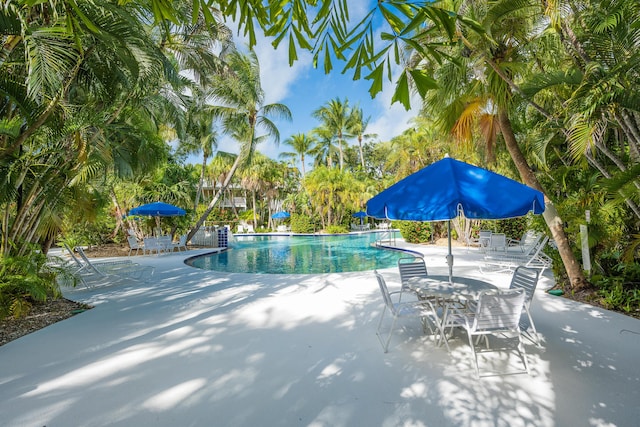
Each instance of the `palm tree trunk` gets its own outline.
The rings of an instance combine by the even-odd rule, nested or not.
[[[552,200],[548,197],[531,169],[518,144],[508,116],[505,110],[501,108],[499,112],[499,120],[504,140],[508,150],[517,168],[524,183],[529,186],[544,193],[545,209],[543,216],[547,225],[556,244],[569,278],[572,290],[579,290],[589,285],[581,268],[572,250],[568,239],[563,227],[563,222]]]
[[[199,182],[196,194],[194,205],[194,211],[196,210],[199,203],[200,197],[203,187],[206,167],[207,161],[207,156],[208,155],[204,154],[203,159]]]
[[[198,230],[203,224],[211,212],[218,202],[221,196],[226,190],[229,185],[231,180],[240,164],[242,156],[238,155],[235,160],[223,183],[221,188],[217,191],[215,195],[207,207],[207,208],[189,232],[187,236],[187,242],[189,242],[193,237]]]

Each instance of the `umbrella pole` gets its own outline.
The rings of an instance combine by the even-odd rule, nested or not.
[[[446,259],[449,269],[449,282],[452,283],[453,281],[453,271],[452,273],[453,265],[452,245],[451,236],[451,220],[449,220],[448,223],[448,256],[447,254]]]

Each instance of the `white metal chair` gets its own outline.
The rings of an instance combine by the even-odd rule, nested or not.
[[[159,240],[155,237],[145,237],[143,241],[143,255],[149,252],[150,254],[154,252],[155,251],[157,255],[161,252],[162,248],[158,241]]]
[[[178,242],[172,243],[171,243],[170,247],[170,251],[172,251],[175,249],[181,250],[181,247],[185,252],[187,249],[186,244],[187,236],[186,234],[180,236]]]
[[[491,251],[506,251],[507,245],[507,239],[505,233],[492,233],[490,237],[489,242],[488,249]]]
[[[129,257],[134,249],[135,251],[136,249],[136,256],[141,248],[142,249],[144,254],[144,245],[140,243],[135,235],[129,235],[127,238],[128,243],[130,248],[128,254]]]
[[[410,278],[421,277],[427,277],[428,275],[426,265],[424,258],[417,256],[413,256],[411,257],[403,257],[398,259],[397,263],[400,275],[401,289],[402,292],[411,292],[411,288],[408,282]],[[401,293],[399,298],[403,298]]]
[[[492,231],[486,230],[483,230],[479,231],[478,243],[481,249],[486,249],[489,245],[489,243],[491,239]]]
[[[478,362],[478,351],[474,343],[474,338],[484,337],[486,345],[486,352],[492,351],[489,346],[488,335],[503,338],[518,338],[517,350],[524,366],[524,370],[514,372],[496,373],[490,373],[490,375],[500,375],[516,373],[529,373],[529,368],[521,336],[521,331],[519,325],[526,295],[523,289],[510,289],[512,290],[498,291],[494,290],[481,292],[477,303],[472,311],[455,310],[447,317],[447,324],[463,328],[466,330],[473,358],[473,363],[477,377],[481,377]]]
[[[519,324],[521,332],[525,332],[530,339],[532,335],[528,332],[530,328],[535,339],[531,339],[539,346],[540,344],[540,340],[530,312],[530,305],[534,297],[540,273],[537,269],[520,266],[515,269],[509,288],[510,289],[523,289],[525,293],[524,312],[521,316]]]
[[[449,350],[448,344],[445,338],[441,323],[436,311],[433,306],[429,301],[394,302],[391,295],[402,293],[402,291],[389,292],[384,277],[376,271],[374,271],[381,292],[383,297],[384,307],[380,316],[376,333],[385,353],[388,352],[388,347],[398,318],[407,317],[417,318],[421,320],[424,332],[428,328],[433,333],[431,325],[435,326],[437,334],[439,334],[437,344],[442,339]],[[380,331],[387,310],[393,318],[393,320],[386,339],[382,337]]]

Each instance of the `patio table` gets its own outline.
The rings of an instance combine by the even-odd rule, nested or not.
[[[429,299],[440,310],[440,324],[443,329],[454,325],[449,324],[448,317],[451,310],[468,308],[469,304],[478,299],[481,292],[498,288],[494,285],[482,280],[457,276],[453,276],[452,281],[449,281],[449,276],[441,275],[430,275],[423,277],[415,277],[408,279],[407,284],[417,295],[419,299],[425,300]],[[445,335],[444,340],[448,340]]]
[[[477,299],[480,293],[485,290],[497,289],[497,287],[490,283],[482,280],[458,276],[454,276],[452,282],[449,282],[449,277],[444,275],[431,275],[424,277],[416,277],[410,278],[407,282],[410,288],[421,298],[434,298],[447,301],[460,301],[461,299],[472,300]]]

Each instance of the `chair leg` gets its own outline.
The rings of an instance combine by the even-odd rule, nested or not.
[[[528,364],[527,357],[521,337],[521,334],[518,334],[518,350],[524,365],[526,373],[530,375],[530,372]]]
[[[534,339],[535,344],[539,347],[541,346],[540,342],[540,338],[529,310],[528,306],[525,304],[524,308],[529,320],[530,326],[532,330],[535,337],[535,341]]]
[[[474,366],[477,379],[481,377],[480,376],[478,364],[477,354],[474,347],[473,338],[469,330],[467,328],[467,333],[472,353],[473,361]]]
[[[386,344],[386,346],[380,334],[380,328],[382,324],[386,310],[386,305],[385,305],[381,313],[377,329],[376,334],[382,346],[385,353],[387,352],[388,346],[388,339]]]

